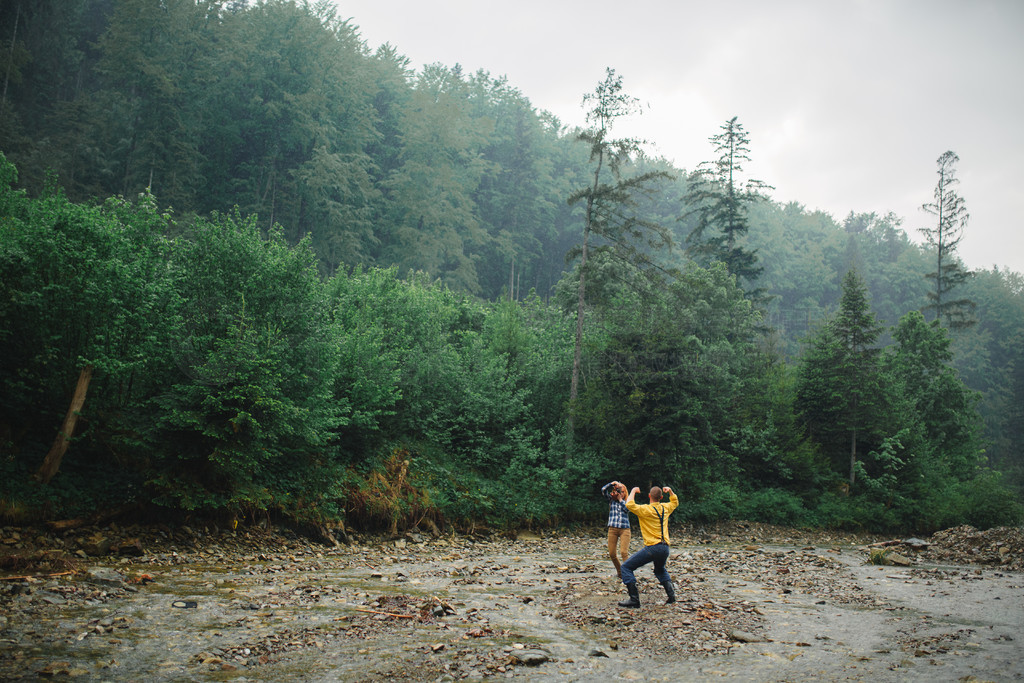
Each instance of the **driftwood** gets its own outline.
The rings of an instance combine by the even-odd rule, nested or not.
[[[896,539],[868,544],[867,547],[872,548],[876,548],[896,546],[905,546],[917,550],[927,549],[931,544],[927,541],[916,538],[910,538],[908,539]]]
[[[71,403],[60,429],[51,448],[46,455],[42,464],[35,475],[36,479],[44,484],[48,484],[58,471],[64,456],[67,450],[86,398],[88,388],[94,372],[94,365],[88,364],[81,369]]]
[[[413,619],[417,615],[407,615],[380,611],[360,608],[356,608],[355,611],[382,615],[399,618],[408,619]]]
[[[52,531],[61,531],[79,528],[85,526],[96,525],[101,524],[136,509],[136,505],[130,504],[113,509],[97,513],[91,516],[64,520],[55,520],[46,523]]]
[[[12,576],[0,576],[0,581],[24,580],[29,579],[49,578],[52,577],[74,574],[76,571],[66,571],[62,572],[34,575]]]

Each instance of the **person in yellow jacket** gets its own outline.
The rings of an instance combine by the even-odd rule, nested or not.
[[[639,595],[634,574],[635,570],[644,565],[653,562],[653,570],[656,577],[665,589],[667,596],[666,605],[676,602],[675,592],[666,565],[670,552],[670,540],[668,528],[668,519],[679,503],[678,498],[671,488],[654,486],[649,492],[650,503],[643,505],[637,504],[634,499],[640,488],[635,486],[630,492],[625,504],[628,511],[637,516],[643,539],[643,547],[627,559],[621,566],[621,578],[627,589],[628,599],[617,603],[621,607],[640,607]],[[661,502],[665,493],[670,498],[668,503]]]

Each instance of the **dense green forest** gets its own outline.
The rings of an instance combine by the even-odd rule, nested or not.
[[[966,198],[955,193],[955,154],[937,150],[937,175],[919,181],[935,190],[935,227],[917,244],[894,214],[833,216],[772,200],[770,182],[745,177],[742,164],[758,153],[738,114],[716,131],[691,131],[709,159],[697,169],[679,169],[615,134],[615,123],[636,105],[614,69],[595,75],[595,91],[580,94],[585,127],[567,127],[503,78],[436,63],[414,71],[396,46],[371,50],[331,3],[274,0],[7,0],[0,9],[0,515],[12,522],[83,514],[127,505],[174,514],[219,514],[249,521],[270,515],[306,524],[398,529],[423,524],[495,528],[601,520],[601,483],[671,484],[683,500],[676,517],[693,522],[738,518],[786,524],[924,532],[964,522],[984,527],[1021,521],[1024,487],[1024,275],[1000,269],[967,272],[955,250]]]

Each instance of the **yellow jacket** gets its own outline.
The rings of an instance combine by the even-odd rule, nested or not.
[[[637,516],[645,546],[654,545],[663,542],[670,546],[668,526],[669,515],[675,510],[679,503],[677,495],[672,491],[668,503],[662,502],[642,505],[635,503],[632,499],[626,500],[626,506],[629,511]]]

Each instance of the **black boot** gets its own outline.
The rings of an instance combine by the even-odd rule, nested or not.
[[[618,602],[618,606],[622,607],[635,608],[640,607],[639,596],[637,586],[635,582],[626,584],[626,588],[630,599]]]
[[[667,595],[666,605],[671,604],[676,602],[676,597],[674,587],[671,581],[666,582],[662,583]]]

